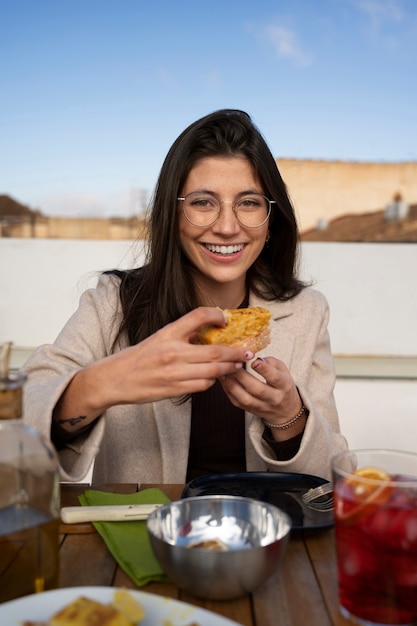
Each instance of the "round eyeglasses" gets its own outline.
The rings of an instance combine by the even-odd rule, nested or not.
[[[227,201],[221,201],[215,196],[209,193],[201,192],[193,192],[184,197],[178,197],[177,200],[183,202],[182,207],[185,218],[194,226],[203,227],[207,227],[215,223],[220,216],[222,209],[222,205]],[[232,203],[232,208],[239,223],[246,228],[256,228],[261,226],[267,222],[271,212],[271,205],[276,203],[261,194],[255,193],[244,195]]]

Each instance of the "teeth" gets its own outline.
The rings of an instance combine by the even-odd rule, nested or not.
[[[235,245],[231,245],[227,246],[223,245],[218,245],[206,244],[207,249],[214,253],[228,255],[239,252],[239,251],[243,249],[243,244]]]

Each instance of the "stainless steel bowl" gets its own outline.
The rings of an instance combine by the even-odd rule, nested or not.
[[[239,597],[259,587],[277,568],[283,556],[288,541],[291,525],[290,517],[275,506],[253,499],[234,496],[214,496],[188,498],[163,505],[152,513],[146,521],[151,544],[156,557],[167,576],[182,589],[196,596],[207,599],[230,599]]]

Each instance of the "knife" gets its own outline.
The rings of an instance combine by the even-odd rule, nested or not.
[[[136,505],[113,505],[91,506],[77,506],[63,507],[60,512],[62,521],[68,524],[75,523],[101,521],[125,521],[146,520],[150,514],[160,506],[160,504],[138,504]]]

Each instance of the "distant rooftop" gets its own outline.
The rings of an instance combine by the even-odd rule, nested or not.
[[[328,222],[322,221],[318,223],[316,227],[302,233],[302,241],[373,242],[417,242],[417,204],[409,207],[407,216],[395,218],[387,214],[387,209],[370,213],[347,215],[336,218]]]

